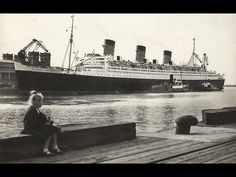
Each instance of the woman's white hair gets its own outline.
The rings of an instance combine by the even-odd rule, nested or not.
[[[42,93],[36,92],[32,94],[31,94],[28,100],[28,104],[31,106],[32,106],[37,102],[35,101],[41,100],[39,101],[43,100],[44,97],[43,97]],[[39,98],[41,99],[36,99]]]

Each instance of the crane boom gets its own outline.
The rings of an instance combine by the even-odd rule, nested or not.
[[[29,44],[24,47],[21,51],[25,51],[31,47],[32,47],[33,43],[34,44],[36,39],[33,39]]]
[[[188,60],[188,65],[192,65],[195,66],[196,65],[195,61],[197,58],[200,63],[202,63],[202,62],[198,54],[195,53],[195,43],[196,39],[194,37],[193,39],[193,51],[189,61]]]
[[[199,61],[201,64],[202,62],[199,57],[196,53],[194,53],[195,56]]]
[[[28,58],[27,55],[27,50],[29,50],[35,43],[36,45],[36,46],[34,50],[38,49],[40,47],[46,52],[48,52],[48,49],[43,45],[42,41],[36,40],[38,39],[34,39],[22,49],[18,52],[19,60],[20,60],[22,64],[27,64],[28,61],[25,60]]]
[[[48,49],[43,45],[42,41],[35,41],[37,42],[37,46],[41,47],[45,52],[48,52]]]

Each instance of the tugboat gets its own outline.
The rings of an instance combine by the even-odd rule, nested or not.
[[[166,82],[162,85],[158,85],[152,86],[151,91],[152,93],[167,92],[186,92],[191,91],[188,84],[182,84],[184,83],[180,80],[176,80],[176,79],[172,82],[170,81]]]
[[[189,87],[188,84],[183,84],[182,81],[175,80],[173,85],[171,85],[171,87],[167,90],[170,92],[185,92],[189,91]]]

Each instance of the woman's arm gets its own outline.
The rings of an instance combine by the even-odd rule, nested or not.
[[[39,119],[40,118],[43,123],[44,121],[44,124],[51,124],[52,126],[53,122],[50,117],[41,112],[39,112],[39,117],[40,115]]]

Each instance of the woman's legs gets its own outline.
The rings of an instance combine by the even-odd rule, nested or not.
[[[54,133],[52,137],[53,139],[53,149],[55,153],[60,154],[64,154],[64,152],[63,151],[59,149],[57,141],[57,133]]]
[[[49,145],[52,138],[52,134],[51,136],[49,136],[46,140],[44,144],[43,151],[44,152],[48,152],[49,150]]]
[[[55,133],[52,135],[53,143],[53,149],[56,150],[60,148],[58,148],[57,137],[57,133]]]
[[[46,152],[48,154],[47,152],[49,152],[49,146],[52,139],[53,143],[53,150],[57,153],[64,153],[58,148],[57,139],[57,132],[60,130],[56,127],[52,127],[47,126],[46,128],[45,126],[44,132],[48,132],[49,133],[49,137],[46,140],[44,144],[43,150],[44,154]]]

